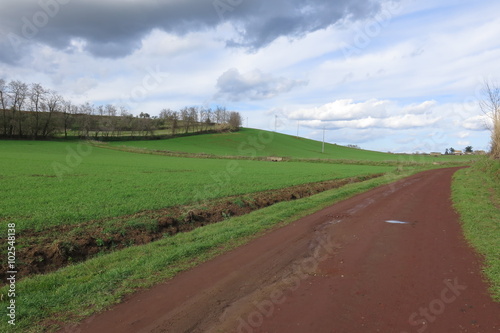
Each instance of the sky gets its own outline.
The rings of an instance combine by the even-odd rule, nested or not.
[[[179,109],[185,106],[215,107],[219,105],[242,114],[244,126],[305,137],[343,145],[354,144],[364,149],[395,152],[443,152],[447,148],[463,149],[469,145],[478,150],[489,150],[488,120],[478,106],[485,79],[494,82],[500,79],[500,2],[492,0],[307,0],[1,0],[0,5],[0,78],[42,84],[76,103],[113,104],[126,107],[134,114],[145,112],[157,116],[163,108]]]

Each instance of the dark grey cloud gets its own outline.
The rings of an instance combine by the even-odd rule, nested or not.
[[[275,77],[257,70],[247,73],[242,74],[238,70],[233,68],[227,71],[220,76],[217,82],[217,87],[218,91],[215,97],[217,99],[225,99],[230,101],[251,100],[258,100],[269,99],[281,94],[286,93],[297,87],[307,85],[307,81],[299,80],[293,80],[282,77]]]
[[[116,58],[128,55],[141,46],[141,39],[154,29],[160,29],[181,36],[190,32],[216,28],[220,23],[231,22],[240,36],[236,39],[227,41],[228,46],[257,50],[271,43],[279,37],[298,38],[317,30],[326,28],[344,19],[355,20],[373,16],[380,10],[380,2],[391,0],[230,0],[37,0],[1,0],[0,5],[0,61],[9,62],[19,57],[24,47],[40,43],[61,49],[67,48],[73,38],[86,41],[86,49],[95,56]]]
[[[381,0],[313,0],[309,1],[303,0],[278,0],[274,1],[256,1],[261,4],[258,8],[251,8],[241,15],[235,15],[233,19],[235,26],[240,28],[240,39],[227,41],[229,46],[238,46],[255,50],[268,45],[279,37],[300,38],[309,33],[326,28],[344,20],[358,20],[376,15],[381,9]]]

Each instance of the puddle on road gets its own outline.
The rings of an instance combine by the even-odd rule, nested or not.
[[[385,222],[393,224],[409,224],[409,222],[406,222],[394,220],[389,220],[385,221]]]

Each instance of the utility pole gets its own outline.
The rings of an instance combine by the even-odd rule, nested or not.
[[[322,149],[322,153],[326,152],[325,151],[325,127],[323,127],[323,138]]]
[[[300,121],[297,121],[297,140],[299,137],[299,133]]]
[[[275,132],[277,132],[277,127],[278,117],[279,116],[275,115]]]

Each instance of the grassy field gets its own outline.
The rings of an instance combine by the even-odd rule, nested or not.
[[[96,219],[132,214],[136,212],[192,203],[198,201],[285,187],[317,181],[388,172],[394,167],[340,165],[292,162],[288,163],[182,158],[152,155],[136,154],[97,148],[81,143],[7,141],[0,143],[0,187],[0,220],[16,223],[18,231],[28,228],[42,229],[51,226],[76,223]]]
[[[491,283],[491,292],[495,299],[500,302],[500,258],[499,254],[500,238],[500,161],[494,161],[485,158],[474,165],[470,168],[461,170],[455,174],[453,186],[453,199],[455,206],[461,217],[465,236],[470,243],[480,254],[484,255],[485,261],[484,273]]]
[[[176,152],[201,153],[225,156],[275,156],[305,159],[326,159],[349,160],[360,160],[376,162],[385,161],[394,161],[445,162],[469,161],[476,158],[472,156],[445,156],[437,157],[394,154],[363,150],[325,143],[325,153],[322,153],[322,143],[317,141],[295,137],[283,134],[252,129],[243,128],[240,132],[221,134],[209,134],[198,136],[161,140],[110,142],[111,146],[124,146],[157,150],[163,150]]]
[[[61,269],[56,272],[25,279],[17,283],[18,296],[16,298],[18,320],[15,328],[9,327],[5,319],[0,322],[0,332],[44,332],[56,327],[55,323],[71,323],[90,316],[119,302],[126,295],[172,277],[181,271],[187,269],[247,242],[269,229],[284,225],[334,203],[370,189],[391,182],[409,175],[408,173],[397,175],[393,174],[361,183],[351,184],[340,189],[330,190],[314,196],[290,202],[284,202],[238,217],[197,229],[191,232],[178,234],[143,246],[136,246],[98,257]],[[7,303],[5,298],[0,304],[0,316],[7,318],[5,314]],[[0,293],[7,294],[7,287],[0,289]]]
[[[108,145],[126,145],[156,150],[166,150],[232,156],[286,156],[298,159],[316,159],[321,158],[368,161],[366,165],[296,162],[278,163],[248,160],[188,158],[134,153],[101,148],[79,141],[58,142],[0,141],[0,217],[2,234],[6,234],[6,224],[15,222],[17,236],[22,238],[23,230],[35,228],[40,231],[46,228],[126,215],[196,202],[326,180],[382,173],[387,176],[327,191],[308,198],[282,203],[186,233],[180,233],[146,245],[132,247],[95,257],[84,262],[66,267],[52,273],[25,278],[17,282],[17,323],[14,329],[4,320],[0,322],[0,332],[41,332],[49,330],[57,322],[72,322],[89,316],[120,301],[126,295],[169,278],[181,271],[240,245],[268,230],[287,223],[341,200],[375,187],[394,181],[429,167],[441,167],[432,164],[434,158],[418,156],[421,166],[400,168],[375,164],[388,160],[405,162],[415,157],[371,152],[327,144],[325,155],[320,153],[321,145],[317,142],[274,133],[245,129],[238,133],[206,135],[155,141],[117,142]],[[0,316],[6,318],[7,297],[0,301]],[[438,160],[463,161],[471,158],[447,157]],[[2,295],[7,295],[7,286],[0,289]],[[491,250],[495,248],[490,244],[484,248]]]

